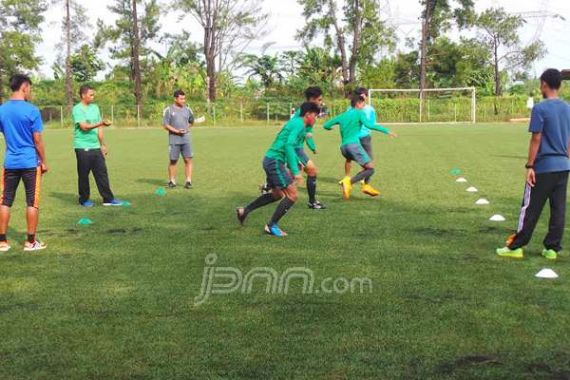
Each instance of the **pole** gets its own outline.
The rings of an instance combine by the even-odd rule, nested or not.
[[[419,123],[422,123],[422,115],[423,109],[424,93],[422,89],[420,92],[420,96],[419,113]]]
[[[268,102],[266,105],[267,110],[266,108],[266,118],[267,116],[266,125],[268,126],[270,122],[270,106]]]
[[[457,122],[457,103],[455,103],[454,106],[454,118],[456,124]]]
[[[243,108],[243,103],[244,102],[240,101],[240,118],[242,125],[244,121]]]
[[[212,107],[213,113],[213,126],[216,126],[216,103],[213,103]]]
[[[140,105],[137,105],[137,127],[138,127],[142,126],[140,124]]]
[[[61,128],[65,127],[64,126],[63,108],[61,105],[60,108],[60,120]]]
[[[114,123],[114,105],[111,105],[111,121],[113,125]]]
[[[472,123],[475,124],[476,122],[476,90],[474,87],[472,90]]]

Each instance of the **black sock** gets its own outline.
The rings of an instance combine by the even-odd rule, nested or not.
[[[316,201],[315,197],[316,195],[317,177],[315,176],[316,177],[309,176],[307,179],[307,189],[310,203],[314,203]]]
[[[5,242],[7,241],[7,237],[6,234],[0,234],[0,242]]]
[[[278,200],[276,199],[275,199],[271,193],[267,193],[262,195],[249,204],[245,207],[245,212],[246,214],[251,212],[258,208],[265,206]]]
[[[351,183],[353,184],[358,182],[364,179],[370,179],[370,178],[374,173],[374,169],[372,168],[368,169],[365,169],[358,173],[358,174],[351,178]]]
[[[35,238],[36,235],[34,234],[27,234],[27,241],[30,243],[34,243],[36,239]]]
[[[269,223],[270,225],[278,223],[281,218],[287,213],[289,209],[293,206],[295,202],[286,197],[284,197],[277,207]]]

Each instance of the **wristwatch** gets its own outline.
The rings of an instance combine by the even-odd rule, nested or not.
[[[525,168],[528,169],[534,169],[534,164],[527,164],[529,163],[525,164]]]

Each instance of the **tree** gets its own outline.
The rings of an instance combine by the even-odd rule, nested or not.
[[[251,77],[258,77],[261,81],[266,92],[277,82],[282,82],[284,77],[283,78],[282,70],[279,63],[279,57],[276,55],[272,56],[265,53],[259,56],[252,54],[247,54],[242,57],[243,65],[248,69],[247,74]]]
[[[475,24],[479,32],[478,39],[491,53],[491,62],[493,66],[495,83],[495,95],[498,96],[502,95],[501,66],[504,61],[507,70],[526,69],[531,63],[544,56],[546,52],[543,43],[539,40],[523,46],[519,38],[520,30],[526,22],[521,16],[507,13],[504,8],[491,8],[486,10],[478,16]]]
[[[106,26],[101,19],[97,21],[98,31],[95,41],[95,48],[102,46],[108,43],[112,43],[110,50],[112,59],[123,60],[128,60],[129,64],[130,79],[134,86],[135,104],[140,107],[143,103],[141,68],[141,57],[147,57],[151,52],[147,45],[157,37],[160,29],[159,20],[160,10],[156,0],[115,0],[113,5],[108,6],[109,10],[116,14],[118,18],[113,26]],[[139,9],[139,2],[144,10],[141,15]]]
[[[197,20],[203,30],[203,54],[205,59],[208,89],[208,101],[216,101],[216,87],[218,74],[226,69],[231,60],[239,56],[249,44],[263,32],[263,27],[269,15],[261,11],[263,4],[263,0],[183,0],[174,2],[173,6],[191,14],[193,18]]]
[[[0,105],[4,98],[4,87],[8,76],[16,71],[37,69],[41,62],[41,58],[35,55],[35,50],[36,46],[41,40],[40,25],[44,19],[43,13],[47,7],[46,3],[42,0],[30,0],[23,2],[18,2],[11,0],[0,0]]]
[[[97,57],[95,50],[89,44],[84,44],[79,48],[77,52],[70,57],[70,67],[71,73],[74,79],[79,82],[88,82],[94,79],[99,71],[101,71],[104,67],[103,61]]]
[[[307,24],[296,34],[307,44],[315,39],[318,35],[323,35],[325,47],[329,49],[334,48],[340,58],[342,70],[343,83],[346,87],[355,83],[358,63],[369,62],[373,60],[378,50],[384,46],[393,46],[394,42],[393,30],[387,27],[379,18],[380,5],[378,0],[346,0],[339,15],[338,0],[297,0],[303,7],[303,14]]]

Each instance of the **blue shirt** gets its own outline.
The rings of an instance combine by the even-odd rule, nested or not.
[[[370,105],[366,105],[362,110],[365,114],[367,118],[371,123],[376,124],[377,118],[375,109]],[[369,128],[362,126],[360,131],[359,138],[363,138],[365,137],[370,136],[371,132]]]
[[[541,141],[538,153],[534,165],[536,173],[543,173],[565,171],[570,171],[570,161],[568,157],[568,145],[570,141],[570,105],[563,101],[558,99],[545,100],[533,107],[529,132],[536,133],[542,133]]]
[[[34,132],[42,132],[43,126],[39,109],[31,104],[23,100],[11,100],[0,106],[0,131],[4,134],[6,146],[6,151],[4,161],[4,167],[7,169],[27,169],[36,168],[39,163],[39,158],[36,151],[33,135]]]

